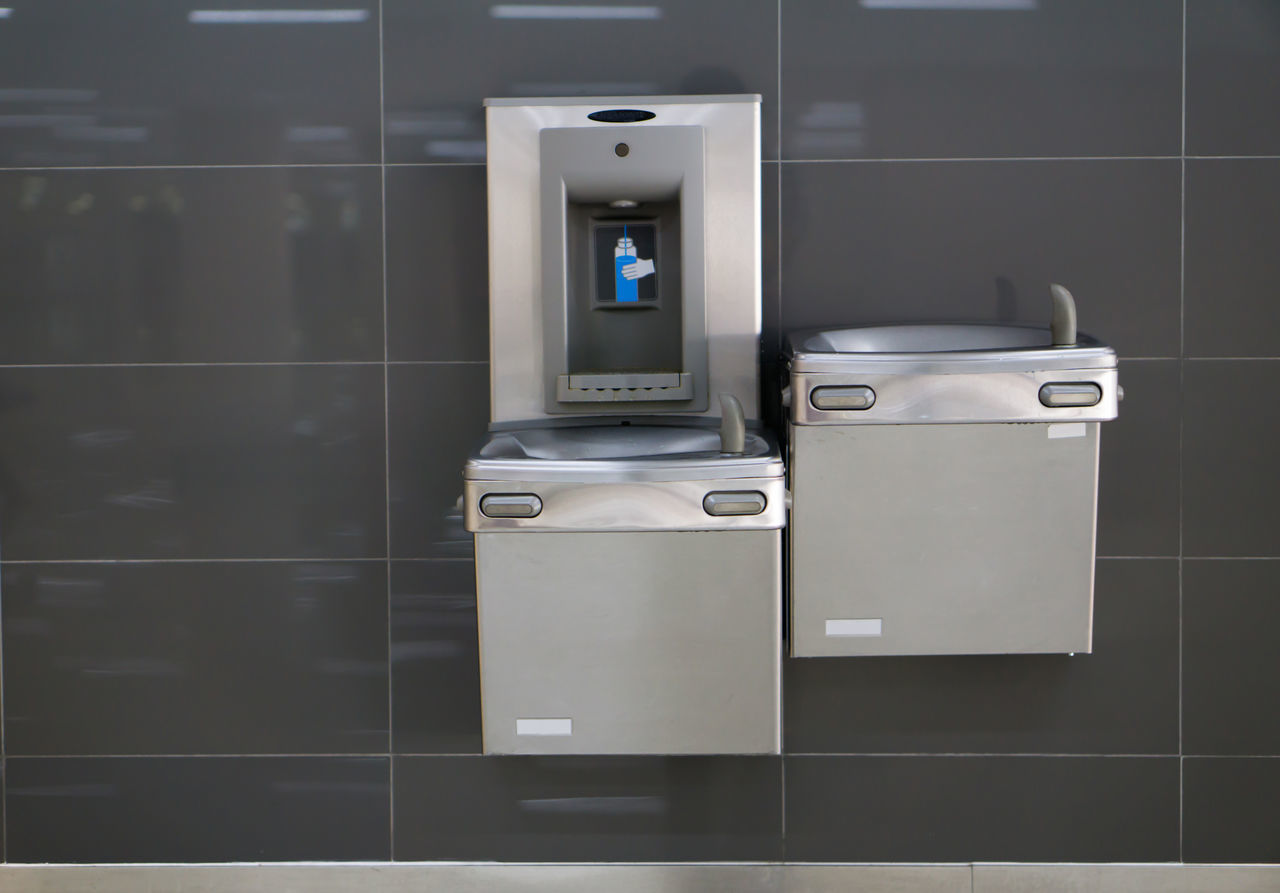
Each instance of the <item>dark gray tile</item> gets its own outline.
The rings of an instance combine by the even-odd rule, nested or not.
[[[1125,394],[1117,419],[1101,425],[1097,541],[1097,554],[1104,556],[1172,556],[1179,552],[1179,429],[1180,395],[1179,364],[1177,360],[1120,362],[1119,378]]]
[[[1215,357],[1280,356],[1280,343],[1275,336],[1280,329],[1280,304],[1275,297],[1276,285],[1280,275],[1280,177],[1280,159],[1259,160],[1191,160],[1187,162],[1185,268],[1186,355]],[[1276,75],[1280,78],[1280,56],[1276,57]],[[1276,23],[1280,29],[1280,6]]]
[[[0,265],[5,271],[5,299],[0,302],[0,355],[5,363],[381,360],[383,356],[380,181],[375,168],[318,168],[0,172]]]
[[[1270,396],[1280,390],[1280,363],[1269,361],[1201,361],[1186,361],[1184,371],[1184,404],[1188,412],[1184,430],[1183,492],[1184,496],[1184,554],[1191,556],[1280,556],[1280,504],[1274,496],[1280,491],[1280,465],[1275,460],[1275,444],[1280,441],[1280,417],[1274,411]]]
[[[1209,561],[1189,560],[1183,566],[1183,630],[1184,751],[1189,754],[1280,754],[1280,688],[1275,633],[1280,623],[1280,561],[1217,560]]]
[[[393,681],[393,750],[397,753],[480,753],[481,745],[480,682],[474,563],[467,561],[394,561],[391,565],[391,646]]]
[[[1139,0],[1119,4],[1105,0],[1039,0],[1004,9],[905,9],[891,2],[879,8],[837,0],[788,0],[782,4],[783,149],[785,158],[997,157],[1103,155],[1177,155],[1180,151],[1182,10],[1175,1]]]
[[[489,417],[488,365],[403,365],[389,367],[389,431],[391,555],[400,558],[467,558],[473,554],[472,534],[465,530],[460,500],[463,490],[463,469],[467,458],[484,437]]]
[[[1124,356],[1178,356],[1179,344],[1180,167],[1178,161],[1050,161],[1042,162],[963,162],[786,164],[783,170],[783,329],[833,324],[954,319],[1005,319],[1047,324],[1050,315],[1049,282],[1060,282],[1072,290],[1078,302],[1081,329],[1110,343]]]
[[[781,762],[777,757],[396,757],[394,770],[395,848],[397,859],[448,859],[494,861],[671,861],[778,860],[782,857]]]
[[[1188,153],[1196,155],[1237,154],[1280,154],[1280,123],[1274,111],[1280,106],[1280,8],[1271,0],[1188,0],[1186,44],[1186,136]]]
[[[0,369],[0,417],[6,436],[0,439],[0,510],[6,559],[375,557],[385,555],[384,395],[381,366],[229,366]]]
[[[1043,655],[794,659],[785,661],[785,748],[788,753],[1178,753],[1178,561],[1162,560],[1105,560],[1098,562],[1094,622],[1094,652],[1088,655]]]
[[[393,360],[487,361],[489,351],[486,174],[484,166],[449,166],[387,169],[387,300],[389,357]]]
[[[484,97],[604,96],[755,93],[763,95],[762,128],[764,157],[777,158],[777,3],[772,0],[705,0],[650,6],[607,4],[619,8],[603,13],[601,4],[562,7],[556,17],[528,18],[546,5],[512,4],[425,4],[411,0],[384,0],[384,56],[387,160],[394,162],[431,161],[483,161],[485,153]],[[525,9],[524,18],[502,17],[501,9]]]
[[[131,0],[126,4],[86,4],[72,0],[45,0],[17,5],[0,26],[0,124],[7,136],[0,143],[0,165],[55,165],[330,162],[379,160],[379,74],[377,4],[354,4],[340,0],[273,0],[271,8],[310,18],[360,6],[353,22],[202,23],[193,19],[191,5],[158,0]],[[239,1],[208,4],[224,14],[262,15],[261,4]]]
[[[5,741],[8,755],[107,754],[385,753],[388,745],[386,571],[384,562],[73,565],[61,564],[10,565],[3,570],[3,621],[6,694]]]
[[[1280,836],[1276,832],[1276,805],[1280,800],[1280,759],[1271,758],[1249,759],[1240,758],[1214,759],[1187,758],[1184,763],[1183,858],[1188,862],[1232,862],[1269,863],[1280,862]]]
[[[389,767],[387,758],[247,757],[235,758],[8,758],[8,854],[14,862],[175,862],[388,860],[389,856]]]
[[[1177,861],[1179,853],[1179,783],[1177,758],[1065,757],[837,757],[785,757],[787,861],[922,862],[1014,861],[1023,862],[1138,862]]]

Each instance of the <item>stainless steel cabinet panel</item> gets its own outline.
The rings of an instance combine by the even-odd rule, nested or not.
[[[478,533],[476,537],[485,753],[640,754],[778,753],[780,748],[781,530]]]
[[[790,466],[793,507],[791,522],[791,653],[796,656],[1073,652],[1091,649],[1098,422],[1068,423],[827,426],[792,426]]]

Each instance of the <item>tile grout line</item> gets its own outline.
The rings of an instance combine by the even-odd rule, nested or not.
[[[377,360],[284,361],[178,362],[71,363],[0,364],[0,370],[47,369],[173,368],[236,367],[322,367],[345,366],[383,366],[387,365],[420,366],[488,365],[488,361],[462,360]]]
[[[981,163],[1004,162],[1052,162],[1075,161],[1123,161],[1180,160],[1181,155],[1083,155],[1079,156],[1025,156],[911,157],[839,158],[800,158],[796,159],[778,158],[781,164],[870,164],[927,163]],[[1271,156],[1249,156],[1264,158]]]
[[[187,164],[0,166],[0,173],[127,171],[249,170],[282,169],[402,168],[463,167],[484,167],[486,162],[354,162]],[[1197,160],[1280,160],[1280,155],[1193,155],[1041,156],[911,157],[843,158],[763,158],[762,163],[801,164],[930,163],[1070,161],[1178,160],[1182,158]]]
[[[1087,760],[1179,760],[1179,754],[1039,754],[1033,751],[1003,752],[975,752],[971,754],[961,751],[939,754],[937,752],[881,751],[858,752],[854,751],[798,751],[788,752],[787,756],[796,757],[840,756],[877,757],[935,757],[941,760],[972,759],[1005,759],[1010,756],[1019,759]]]
[[[435,557],[379,555],[368,556],[231,557],[161,558],[86,558],[78,559],[56,558],[12,559],[4,560],[5,566],[24,565],[92,565],[115,564],[203,564],[226,563],[366,563],[391,561],[422,562],[473,562],[472,557]],[[1178,555],[1098,555],[1097,560],[1176,560]],[[1198,556],[1191,560],[1250,561],[1265,561],[1280,560],[1280,556]]]
[[[9,166],[0,166],[0,173],[115,171],[175,171],[198,170],[234,170],[301,169],[364,168],[376,168],[382,166],[377,162],[333,162],[329,163],[239,163],[217,164],[87,165]]]
[[[0,864],[7,862],[7,794],[9,783],[7,776],[7,741],[5,735],[5,714],[7,710],[7,702],[4,696],[4,683],[3,610],[4,598],[3,575],[0,573]],[[5,563],[0,554],[0,571]]]
[[[777,298],[775,343],[773,360],[777,360],[783,345],[782,323],[783,317],[782,294],[782,237],[783,233],[782,216],[782,173],[781,162],[783,153],[782,144],[782,106],[783,102],[782,87],[782,0],[777,1],[777,32],[776,59],[777,69],[776,100],[777,110],[776,143],[775,150],[778,156],[778,168],[776,178],[777,229],[775,246],[777,270]]]
[[[108,558],[82,559],[18,559],[5,561],[4,566],[69,565],[138,565],[161,564],[251,564],[270,563],[283,564],[287,563],[308,564],[330,563],[335,564],[364,563],[381,563],[393,560],[397,561],[429,563],[434,562],[472,562],[474,558],[446,557],[406,557],[385,555],[381,556],[352,557],[254,558]]]
[[[783,170],[780,163],[776,172],[776,239],[774,248],[777,267],[777,296],[775,342],[772,347],[771,364],[777,361],[782,348],[782,231],[782,180]],[[783,718],[785,714],[785,698],[782,681],[783,669],[781,664],[778,669],[780,744],[779,751],[780,793],[780,835],[781,853],[783,860],[787,858],[786,774],[785,736]],[[782,0],[777,1],[776,63],[777,69],[776,92],[776,142],[775,151],[780,162],[782,156]],[[784,604],[778,606],[785,614],[785,591],[782,595]],[[780,649],[779,659],[784,665],[786,658]]]
[[[96,760],[135,759],[386,759],[389,753],[379,752],[340,752],[158,753],[39,753],[7,755],[6,759],[21,760],[44,760],[85,759]],[[1053,759],[1180,759],[1178,754],[1157,754],[1039,753],[1029,752],[1007,753],[935,753],[889,752],[856,753],[838,752],[796,752],[784,756],[794,758],[856,757],[873,758],[1003,759],[1007,758],[1028,759],[1040,758]],[[1280,754],[1185,754],[1182,758],[1209,760],[1280,760]],[[436,758],[484,758],[489,756],[480,751],[458,752],[410,752],[395,755],[417,759]]]
[[[488,360],[385,360],[273,361],[141,362],[21,363],[0,364],[0,371],[13,371],[47,369],[115,369],[138,368],[290,368],[371,366],[488,366]],[[1276,356],[1196,357],[1121,357],[1121,362],[1165,361],[1208,362],[1280,362],[1280,355]],[[779,218],[778,237],[781,241],[781,176],[779,176],[778,187]],[[779,244],[779,289],[781,289],[781,248]],[[779,300],[778,322],[781,327],[781,300]]]
[[[1181,116],[1180,203],[1179,298],[1179,358],[1178,457],[1178,529],[1179,533],[1178,566],[1178,777],[1179,797],[1178,820],[1178,862],[1185,862],[1184,849],[1184,680],[1184,501],[1184,458],[1185,401],[1184,397],[1186,344],[1185,339],[1186,199],[1187,169],[1187,0],[1182,0]]]
[[[260,752],[239,753],[229,752],[225,753],[159,753],[155,754],[141,753],[56,753],[11,755],[8,759],[27,760],[113,760],[118,759],[141,760],[162,759],[166,760],[189,759],[385,759],[389,756],[386,752],[314,752],[299,753],[277,752],[264,753]],[[466,754],[440,754],[440,756],[462,756]]]
[[[378,0],[379,112],[381,202],[381,238],[383,334],[384,408],[384,465],[385,535],[386,619],[387,727],[388,817],[388,860],[394,862],[394,761],[392,627],[392,589],[390,493],[390,428],[389,373],[390,368],[388,302],[387,192],[385,85],[384,35],[384,0]]]
[[[280,558],[274,557],[238,558],[129,558],[77,559],[28,559],[8,560],[3,563],[7,566],[24,565],[95,565],[188,564],[253,563],[296,563],[303,564],[326,563],[361,563],[384,562],[388,560],[388,556],[362,557]],[[457,561],[469,559],[411,559],[423,561]]]

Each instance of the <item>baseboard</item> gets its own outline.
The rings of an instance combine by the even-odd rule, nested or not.
[[[1275,893],[1280,890],[1280,865],[1084,864],[793,864],[789,863],[659,864],[333,863],[237,863],[165,865],[0,865],[0,889],[8,893],[131,893],[178,890],[188,893],[274,893],[291,890],[326,893],[526,893],[541,890],[570,893],[798,893],[850,893],[854,891],[884,891],[888,893],[1226,893]]]

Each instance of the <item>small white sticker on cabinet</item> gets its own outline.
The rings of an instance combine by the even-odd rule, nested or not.
[[[825,626],[825,634],[829,637],[871,636],[880,636],[882,632],[882,619],[878,618],[871,619],[827,619]]]
[[[572,734],[572,718],[517,718],[516,723],[516,734],[528,736],[568,736]]]

